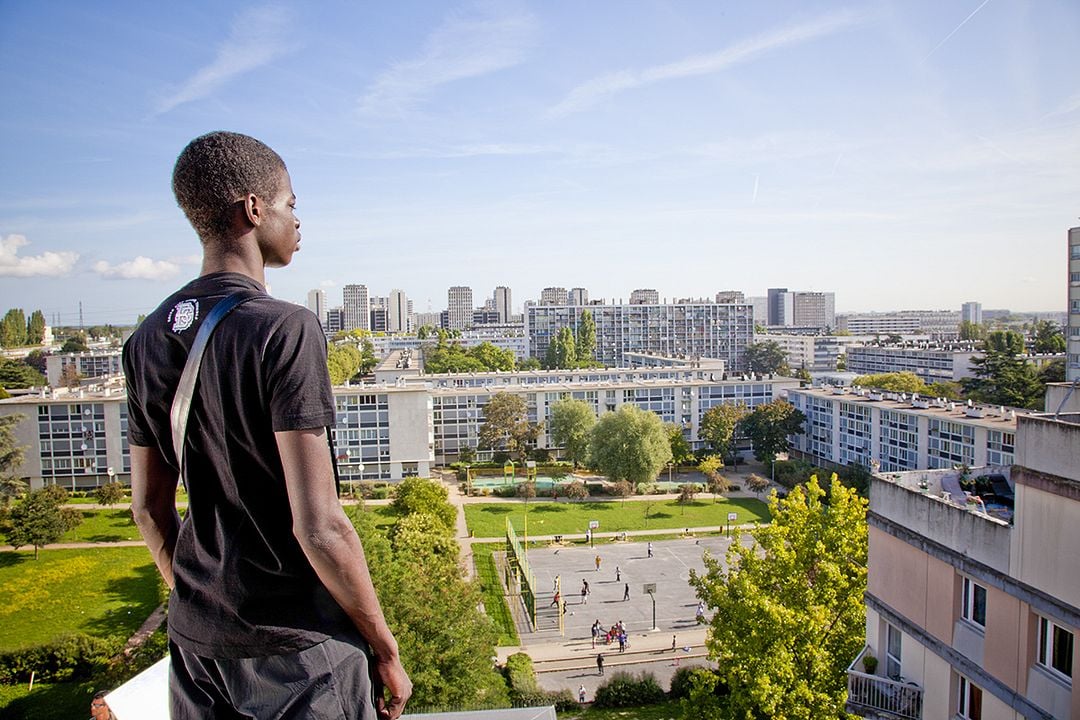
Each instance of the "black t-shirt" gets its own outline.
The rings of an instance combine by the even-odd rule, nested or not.
[[[170,637],[182,647],[198,655],[215,658],[255,657],[293,652],[317,644],[350,623],[319,580],[292,533],[292,517],[274,432],[318,428],[334,423],[334,403],[326,365],[326,342],[317,318],[305,308],[265,296],[241,305],[219,323],[205,350],[188,420],[184,457],[189,506],[181,525],[173,561],[175,583],[168,620]],[[238,273],[215,273],[198,278],[167,299],[141,324],[125,345],[123,359],[128,391],[128,434],[131,445],[156,448],[177,471],[171,438],[170,407],[187,355],[202,320],[218,301],[237,290],[264,290],[256,281]]]

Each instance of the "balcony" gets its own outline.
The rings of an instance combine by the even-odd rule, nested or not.
[[[845,710],[850,713],[867,718],[878,718],[884,720],[922,720],[922,688],[916,684],[865,673],[854,669],[862,666],[863,657],[871,651],[867,645],[858,655],[848,668],[848,695]]]

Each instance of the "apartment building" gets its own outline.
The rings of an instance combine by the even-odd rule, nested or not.
[[[874,340],[873,336],[841,336],[776,333],[755,335],[754,342],[776,342],[785,353],[788,366],[794,370],[804,369],[811,372],[835,371],[840,357],[844,355],[849,347],[860,345]]]
[[[313,289],[308,291],[306,300],[306,307],[314,313],[325,330],[327,324],[327,315],[328,307],[325,292],[321,289]]]
[[[466,286],[453,286],[448,289],[448,301],[447,320],[444,326],[448,329],[465,329],[471,324],[474,307],[472,289]]]
[[[567,303],[571,305],[576,305],[581,306],[589,304],[589,294],[587,288],[578,287],[576,288],[571,288],[568,294],[568,298]]]
[[[847,349],[846,370],[862,375],[897,372],[912,372],[927,383],[954,381],[974,376],[974,368],[971,363],[972,358],[980,354],[972,344],[954,346],[928,346],[915,347],[897,346],[852,346]]]
[[[840,387],[792,389],[787,398],[806,415],[805,433],[791,438],[792,453],[822,466],[838,466],[856,463],[869,468],[878,467],[884,472],[947,468],[958,466],[1007,465],[1013,463],[1017,417],[1026,411],[1000,407],[971,406],[927,398],[909,397],[901,394]]]
[[[877,474],[870,488],[866,646],[849,667],[847,710],[863,717],[884,718],[995,720],[1030,718],[1065,720],[1080,717],[1080,692],[1074,680],[1078,663],[1075,638],[1080,629],[1080,576],[1075,552],[1080,542],[1080,464],[1076,463],[1080,439],[1080,414],[1055,416],[1040,414],[1017,418],[1015,463],[1010,467],[974,468],[967,479],[955,470]],[[970,480],[989,483],[993,493],[969,497],[960,483]],[[873,656],[878,670],[869,673],[862,659]]]
[[[404,333],[413,331],[412,309],[414,305],[405,292],[399,289],[392,289],[387,300],[387,330],[392,333]]]
[[[982,304],[975,301],[970,301],[962,304],[961,309],[961,321],[978,325],[983,323]]]
[[[805,326],[819,329],[836,327],[835,305],[835,293],[827,292],[791,291],[786,288],[769,288],[767,298],[767,324],[771,326]]]
[[[568,304],[568,291],[562,287],[546,287],[541,291],[540,298],[540,304],[547,305],[564,305]]]
[[[658,291],[654,289],[636,289],[631,292],[629,303],[634,305],[653,304],[659,304],[660,300]]]
[[[1080,381],[1080,226],[1068,230],[1068,321],[1066,331],[1067,348],[1066,353],[1066,381]]]
[[[751,408],[786,395],[800,384],[797,379],[778,377],[744,377],[685,364],[667,367],[595,369],[576,371],[528,371],[505,373],[453,374],[403,378],[400,383],[427,385],[432,398],[435,460],[439,463],[455,462],[463,447],[477,449],[479,430],[484,421],[484,408],[495,393],[506,392],[520,395],[526,401],[530,422],[545,422],[537,444],[539,448],[555,449],[546,427],[551,405],[565,398],[579,399],[590,404],[597,416],[629,403],[657,414],[663,422],[680,425],[691,447],[698,448],[704,443],[697,437],[702,415],[714,405],[742,403]],[[478,452],[480,458],[491,456],[491,451]]]
[[[493,298],[494,308],[498,315],[498,322],[504,324],[509,323],[512,315],[512,293],[510,288],[505,286],[499,286],[494,289]]]
[[[370,313],[368,288],[364,285],[350,284],[343,287],[343,330],[350,331],[356,329],[370,329]]]
[[[933,340],[956,340],[959,334],[960,312],[943,310],[930,311],[916,310],[881,313],[842,314],[836,316],[837,328],[849,332],[854,335],[890,335],[919,334],[928,335]]]
[[[121,350],[117,349],[95,350],[78,353],[67,353],[46,355],[46,377],[50,386],[59,386],[65,383],[65,375],[71,377],[73,372],[78,378],[101,378],[122,375]]]
[[[704,302],[665,304],[595,304],[588,307],[596,325],[596,359],[608,366],[623,365],[623,353],[628,351],[682,357],[709,357],[723,360],[731,370],[745,370],[745,351],[753,336],[752,307],[747,304],[719,304]],[[570,305],[556,306],[527,304],[525,312],[525,332],[529,339],[530,355],[539,359],[545,358],[550,341],[562,327],[568,327],[576,333],[582,308]]]

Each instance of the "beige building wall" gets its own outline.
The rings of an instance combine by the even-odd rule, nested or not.
[[[1023,504],[1024,512],[1017,515],[1014,530],[1014,539],[1011,550],[1012,574],[1020,580],[1072,605],[1080,607],[1080,501],[1063,501],[1062,496],[1018,482],[1015,489],[1017,506]],[[1080,466],[1080,449],[1076,460]]]

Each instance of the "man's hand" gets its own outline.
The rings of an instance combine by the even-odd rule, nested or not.
[[[408,700],[412,693],[412,683],[400,662],[400,657],[394,656],[391,660],[376,659],[376,669],[383,686],[390,691],[390,702],[386,701],[381,692],[376,699],[376,708],[378,716],[381,720],[395,720],[400,717]]]

